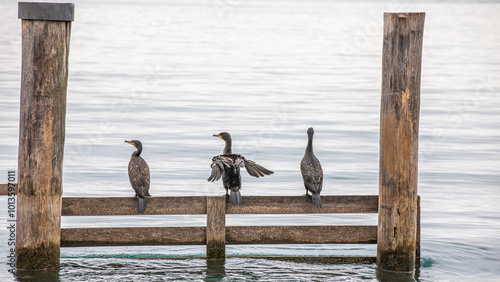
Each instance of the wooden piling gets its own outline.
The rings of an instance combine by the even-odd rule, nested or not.
[[[46,269],[59,267],[61,207],[62,197],[62,174],[65,133],[66,98],[68,72],[68,59],[71,24],[74,13],[74,4],[25,3],[19,2],[19,16],[22,20],[22,72],[21,83],[18,176],[18,197],[16,247],[18,269]]]
[[[377,255],[377,267],[384,270],[403,272],[410,272],[414,270],[417,239],[417,184],[418,162],[418,143],[421,69],[423,33],[425,13],[384,13],[384,24],[382,78],[381,121],[379,187],[379,209]]]
[[[206,259],[225,259],[226,230],[225,220],[226,208],[226,196],[215,196],[213,197],[207,197],[207,218],[206,241]]]

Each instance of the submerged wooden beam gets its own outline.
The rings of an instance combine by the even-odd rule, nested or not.
[[[264,259],[269,260],[273,260],[293,262],[302,263],[311,263],[334,264],[371,264],[376,262],[376,257],[356,256],[238,256],[238,258]]]
[[[125,228],[65,228],[61,229],[61,247],[75,247],[98,246],[113,246],[156,245],[204,245],[206,242],[206,227],[127,227]]]
[[[91,216],[114,215],[138,215],[137,210],[137,199],[134,197],[114,197],[104,198],[100,197],[84,198],[77,197],[73,198],[63,198],[62,211],[62,216]],[[207,204],[205,196],[191,197],[149,197],[147,200],[147,208],[144,215],[166,215],[195,214],[206,214],[207,210]]]
[[[241,206],[234,206],[226,202],[226,214],[299,214],[322,213],[377,213],[378,205],[378,196],[322,196],[323,208],[319,209],[314,207],[310,197],[302,196],[243,196],[244,204]],[[137,200],[133,197],[114,197],[106,198],[98,197],[86,198],[82,197],[68,198],[64,197],[62,201],[62,216],[87,216],[110,215],[137,215]],[[184,214],[207,214],[207,201],[205,196],[193,196],[191,197],[152,197],[148,198],[148,207],[145,214],[149,215]]]
[[[226,229],[226,240],[227,244],[374,244],[377,240],[377,226],[228,226]]]

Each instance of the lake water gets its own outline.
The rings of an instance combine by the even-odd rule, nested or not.
[[[133,149],[123,140],[140,139],[144,146],[143,156],[151,168],[152,196],[220,195],[224,193],[221,182],[207,183],[211,157],[222,152],[223,142],[211,135],[225,130],[233,135],[233,150],[274,171],[274,175],[259,179],[243,174],[243,195],[304,195],[299,166],[307,140],[306,129],[312,125],[315,130],[315,152],[322,163],[325,175],[323,195],[377,195],[378,188],[379,129],[383,11],[426,11],[421,93],[419,176],[422,216],[422,267],[419,279],[423,281],[500,281],[500,23],[500,3],[496,1],[426,1],[422,3],[374,1],[243,1],[239,0],[171,1],[130,1],[120,4],[109,1],[77,1],[71,35],[64,170],[64,197],[110,197],[133,196],[127,176],[127,164]],[[236,258],[228,258],[224,267],[206,266],[204,246],[156,246],[152,247],[67,248],[61,250],[61,269],[59,274],[24,274],[19,280],[102,281],[117,280],[136,281],[187,280],[225,281],[254,280],[337,280],[341,281],[376,280],[376,265],[323,265]],[[0,183],[7,183],[7,171],[17,167],[21,47],[21,21],[17,19],[17,1],[0,1],[0,85],[1,105]],[[256,246],[227,246],[227,255],[376,255],[376,245],[260,245]],[[353,215],[263,215],[228,216],[227,225],[285,225],[377,224],[377,214]],[[132,216],[124,217],[62,218],[62,227],[153,226],[204,226],[205,216]],[[0,277],[2,281],[15,280],[6,266],[8,252],[7,207],[6,197],[0,198]],[[171,259],[186,256],[194,258],[187,260]]]

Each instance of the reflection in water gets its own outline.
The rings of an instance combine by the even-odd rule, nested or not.
[[[380,268],[377,268],[376,272],[376,276],[378,281],[391,282],[409,282],[418,281],[415,273],[413,272],[399,272],[387,271]]]
[[[206,274],[205,281],[222,281],[223,278],[226,277],[225,264],[225,259],[216,259],[208,260],[207,258],[207,269]]]
[[[60,281],[59,274],[59,269],[52,269],[48,270],[16,270],[15,276],[17,281],[24,282],[29,282],[33,281],[40,282],[56,282]]]

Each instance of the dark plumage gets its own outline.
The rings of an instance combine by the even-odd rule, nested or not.
[[[138,202],[138,213],[143,214],[146,209],[146,197],[151,196],[149,193],[150,183],[150,173],[148,165],[144,159],[140,155],[142,151],[142,143],[138,140],[134,140],[130,141],[123,141],[134,146],[137,150],[133,153],[129,162],[128,169],[128,173],[130,182],[132,187],[135,191]]]
[[[312,127],[307,130],[308,138],[308,143],[305,152],[304,156],[301,162],[301,171],[307,196],[309,190],[311,193],[313,203],[317,208],[321,208],[322,204],[320,194],[322,190],[323,178],[323,171],[321,165],[319,161],[316,157],[313,152],[313,139],[314,131]]]
[[[211,166],[212,170],[210,176],[207,180],[212,182],[218,180],[222,177],[223,181],[223,185],[226,190],[226,195],[228,194],[228,190],[230,190],[230,202],[234,205],[242,205],[242,200],[240,192],[241,186],[241,179],[240,168],[244,166],[250,175],[258,178],[275,173],[263,167],[250,160],[245,159],[242,155],[236,154],[232,154],[231,145],[232,147],[232,142],[230,134],[226,132],[218,133],[212,136],[221,138],[225,141],[225,145],[222,156],[220,155],[213,157]]]

